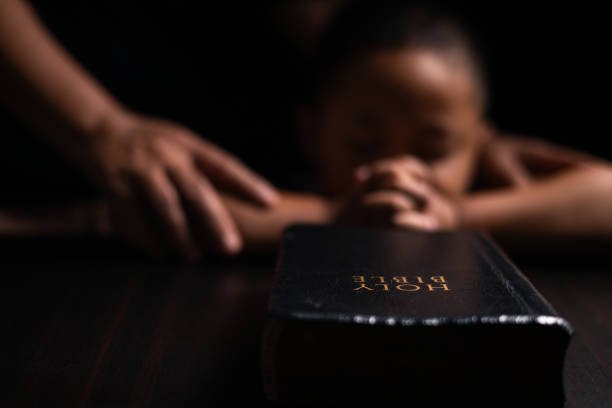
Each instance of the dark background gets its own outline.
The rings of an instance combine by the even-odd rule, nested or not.
[[[307,60],[283,33],[272,11],[280,2],[208,5],[202,9],[200,2],[177,1],[159,6],[151,2],[129,1],[84,2],[66,0],[59,2],[33,1],[44,21],[70,51],[114,94],[133,110],[178,121],[231,151],[280,187],[295,187],[295,176],[305,169],[296,144],[293,110],[299,88],[305,81]],[[463,23],[475,41],[485,64],[490,90],[490,117],[501,130],[538,137],[587,151],[604,158],[612,159],[612,150],[608,143],[605,84],[607,76],[603,63],[606,50],[604,12],[585,3],[547,5],[543,3],[522,1],[489,3],[438,1],[423,4],[451,15]],[[5,143],[0,183],[12,194],[23,195],[33,182],[46,191],[87,190],[87,184],[77,172],[9,115],[0,110],[0,130]]]
[[[586,2],[557,2],[549,4],[542,2],[515,1],[511,2],[487,2],[477,5],[454,2],[446,8],[463,20],[477,42],[487,67],[491,96],[490,116],[498,126],[504,130],[536,136],[579,148],[610,159],[612,155],[607,135],[607,116],[604,112],[605,102],[604,83],[608,83],[604,61],[605,38],[604,29],[607,24],[601,9]]]
[[[270,289],[274,259],[236,261],[179,266],[143,260],[125,249],[79,239],[75,240],[1,241],[4,277],[0,298],[4,329],[3,379],[9,394],[2,395],[17,406],[113,406],[130,400],[130,406],[189,406],[236,405],[246,398],[256,403],[262,398],[259,375],[259,343]],[[175,1],[162,7],[142,2],[108,0],[104,2],[36,1],[39,11],[60,40],[125,103],[132,109],[181,121],[241,155],[249,163],[274,177],[275,170],[291,163],[290,82],[300,73],[300,59],[279,36],[262,5],[213,6],[204,11],[187,2]],[[500,2],[484,4],[448,2],[448,10],[464,21],[477,40],[488,68],[491,96],[491,116],[501,129],[547,138],[612,159],[612,151],[608,145],[605,84],[608,78],[603,63],[608,50],[605,13],[582,2],[575,6],[529,2]],[[609,261],[599,266],[588,256],[571,263],[556,261],[555,257],[518,260],[518,265],[552,304],[577,327],[566,363],[565,383],[569,407],[602,407],[609,402],[610,288]],[[0,111],[0,137],[3,142],[0,181],[0,201],[25,194],[32,184],[39,193],[82,187],[74,170],[6,113]]]

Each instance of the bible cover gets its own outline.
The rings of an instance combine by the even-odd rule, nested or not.
[[[471,231],[432,233],[365,227],[300,225],[291,227],[285,232],[269,306],[269,318],[263,335],[262,360],[264,391],[270,400],[299,404],[339,402],[369,403],[385,401],[418,402],[434,405],[443,401],[482,402],[496,406],[537,401],[547,406],[559,406],[563,403],[562,365],[572,329],[487,236]]]

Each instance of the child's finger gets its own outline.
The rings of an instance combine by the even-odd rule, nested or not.
[[[407,211],[395,215],[392,219],[392,223],[393,225],[411,229],[426,231],[436,231],[441,229],[441,226],[437,219],[431,215],[419,212],[411,211]]]
[[[370,193],[364,195],[361,200],[361,204],[366,208],[378,207],[387,208],[395,212],[415,210],[417,204],[409,197],[399,192],[387,191],[378,191]]]
[[[412,156],[402,156],[400,157],[385,159],[377,161],[369,165],[361,166],[357,169],[356,174],[357,180],[364,181],[372,175],[378,173],[389,171],[391,169],[396,169],[410,174],[417,178],[428,181],[432,180],[432,173],[429,167],[424,163],[418,159]]]
[[[366,190],[384,190],[397,191],[408,196],[414,200],[418,207],[424,206],[429,199],[432,193],[431,188],[425,181],[410,174],[397,167],[390,167],[373,174],[365,185]]]
[[[365,221],[375,224],[390,224],[395,215],[404,212],[414,212],[417,208],[417,203],[410,197],[399,192],[385,191],[379,191],[366,194],[361,198],[360,205],[363,216],[361,218]]]

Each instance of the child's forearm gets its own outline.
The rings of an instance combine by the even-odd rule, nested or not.
[[[277,248],[284,228],[294,223],[326,223],[332,221],[332,207],[328,200],[313,194],[303,194],[282,192],[277,206],[269,208],[254,205],[228,195],[221,196],[242,234],[245,248],[249,250],[268,250]],[[103,203],[89,203],[82,205],[72,205],[58,208],[15,211],[0,210],[0,236],[88,235],[109,235],[110,231],[107,206]]]
[[[108,217],[108,208],[104,202],[83,202],[59,206],[10,209],[0,209],[0,237],[36,237],[49,236],[53,237],[62,236],[83,236],[102,237],[110,235],[110,225]]]
[[[530,243],[533,239],[548,238],[554,241],[576,238],[612,239],[612,167],[604,166],[593,166],[566,171],[545,180],[536,181],[526,187],[518,189],[508,189],[478,193],[466,196],[460,205],[465,227],[486,229],[498,237],[511,239],[514,243],[518,237]]]
[[[283,230],[288,226],[295,223],[327,223],[332,221],[332,206],[325,198],[312,194],[306,194],[282,192],[278,202],[273,208],[264,208],[252,205],[228,195],[222,197],[243,236],[244,246],[247,250],[261,250],[274,249],[278,246]]]

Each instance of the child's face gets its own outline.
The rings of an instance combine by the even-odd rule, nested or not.
[[[421,159],[430,165],[441,188],[450,193],[459,193],[467,188],[481,137],[484,133],[481,108],[473,75],[462,61],[455,61],[430,51],[405,49],[389,51],[379,51],[367,55],[346,68],[312,113],[309,128],[311,154],[324,190],[331,195],[344,192],[353,185],[353,174],[356,167],[379,159],[403,155],[411,155]]]

